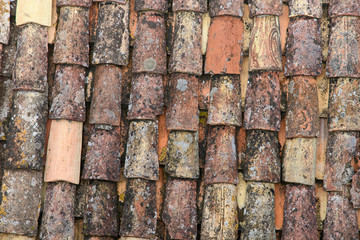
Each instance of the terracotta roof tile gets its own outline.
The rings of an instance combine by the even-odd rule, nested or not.
[[[137,11],[137,12],[150,10],[157,11],[164,13],[167,13],[168,9],[168,1],[166,0],[140,0],[135,1],[135,11]]]
[[[269,0],[265,1],[259,0],[250,0],[249,3],[250,13],[250,17],[252,17],[262,15],[273,15],[278,16],[282,15],[282,1],[280,0]]]
[[[317,138],[316,167],[316,179],[319,180],[323,180],[324,178],[325,170],[326,154],[326,150],[328,138],[328,119],[324,118],[320,118],[320,126],[319,137]]]
[[[290,17],[295,17],[304,16],[316,18],[321,18],[322,14],[322,0],[308,1],[310,0],[290,0],[289,3],[290,13]]]
[[[68,6],[77,7],[90,7],[92,3],[92,0],[56,0],[56,6],[59,7]]]
[[[360,170],[359,170],[353,175],[352,180],[352,185],[350,193],[351,195],[351,201],[354,208],[359,209],[360,207]]]
[[[200,111],[199,118],[199,143],[198,141],[199,147],[199,164],[200,168],[203,168],[205,166],[206,152],[207,148],[207,144],[209,129],[210,125],[207,125],[208,112],[206,111]]]
[[[99,8],[99,4],[95,2],[93,2],[89,10],[89,41],[91,42],[95,42],[96,40],[96,31],[98,20]]]
[[[26,1],[28,0],[15,0],[17,1],[16,6],[16,25],[21,25],[29,23],[36,23],[45,26],[50,26],[51,24],[51,14],[52,1],[48,0]]]
[[[239,17],[243,17],[244,13],[244,0],[209,0],[209,12],[211,17],[221,16],[225,15]]]
[[[8,44],[9,39],[10,35],[10,0],[4,0],[1,5],[0,10],[0,16],[1,14],[0,21],[0,33],[1,31],[0,38],[0,43],[3,44]]]
[[[207,1],[205,0],[173,0],[172,7],[172,11],[175,12],[181,11],[200,12],[206,12],[207,10]]]
[[[275,195],[274,193],[275,199],[275,226],[276,230],[281,230],[283,227],[284,213],[285,197],[286,189],[286,185],[282,183],[276,183],[275,185],[274,183],[275,189]]]
[[[198,95],[199,99],[198,102],[198,106],[200,110],[207,110],[209,105],[209,99],[211,83],[211,75],[202,75],[199,79],[199,91]]]
[[[360,1],[358,0],[329,0],[329,13],[330,17],[343,16],[360,16]]]

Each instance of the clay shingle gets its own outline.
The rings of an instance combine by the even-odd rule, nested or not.
[[[226,15],[238,17],[242,17],[244,14],[244,1],[242,0],[209,0],[209,9],[210,17],[213,17]]]

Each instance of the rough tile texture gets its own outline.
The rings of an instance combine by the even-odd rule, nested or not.
[[[137,0],[139,1],[135,1],[135,11],[140,12],[140,11],[151,10],[158,11],[164,13],[166,13],[168,10],[168,1],[166,0]]]
[[[174,0],[172,4],[173,5],[172,8],[173,12],[183,11],[196,12],[206,12],[207,10],[207,1],[205,0]]]
[[[321,18],[322,14],[322,0],[316,0],[312,1],[306,0],[289,0],[290,17],[297,17],[304,16],[316,18]]]
[[[91,5],[92,4],[92,0],[56,0],[56,7],[70,6],[87,7],[89,8]]]
[[[250,17],[254,17],[260,15],[274,15],[278,16],[282,15],[282,1],[280,0],[270,0],[266,1],[258,0],[251,0],[250,2],[249,0],[250,16]]]
[[[343,16],[360,16],[360,2],[357,0],[329,0],[329,11],[330,17]]]
[[[8,44],[9,39],[10,35],[10,0],[5,0],[1,2],[0,7],[1,18],[0,19],[0,43],[3,44]]]
[[[210,17],[214,17],[218,16],[227,15],[238,17],[243,17],[244,15],[244,0],[209,0],[209,9]]]

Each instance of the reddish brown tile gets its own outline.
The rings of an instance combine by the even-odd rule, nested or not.
[[[351,201],[354,208],[359,209],[360,207],[360,170],[358,170],[354,175],[352,178],[352,186],[350,191],[351,197]]]
[[[236,133],[236,148],[238,160],[238,165],[239,169],[241,169],[242,163],[245,159],[245,155],[247,143],[246,138],[246,132],[244,128],[242,126],[241,128],[237,128]]]
[[[360,77],[360,49],[356,43],[360,41],[360,17],[344,16],[345,17],[332,18],[331,23],[331,31],[329,43],[329,48],[328,59],[326,68],[326,72],[327,76],[332,77]]]
[[[259,16],[254,18],[253,27],[251,31],[249,51],[249,55],[250,63],[249,71],[265,70],[282,71],[282,60],[280,34],[279,16],[264,16]]]
[[[73,7],[85,7],[89,8],[91,6],[92,2],[92,0],[56,0],[56,7],[72,6]]]
[[[290,0],[289,2],[290,14],[290,18],[295,17],[305,16],[315,18],[321,18],[323,9],[322,8],[322,0]]]
[[[126,178],[140,178],[152,180],[157,180],[159,177],[159,167],[157,151],[157,145],[158,129],[157,122],[153,121],[132,121],[130,124],[129,135],[126,152],[125,167],[124,174]]]
[[[280,111],[280,85],[279,74],[276,72],[254,72],[256,73],[251,73],[248,82],[245,101],[244,128],[247,130],[255,129],[259,129],[273,131],[279,131],[280,129],[281,112]]]
[[[50,119],[65,119],[82,122],[85,121],[85,90],[84,92],[86,72],[84,67],[73,65],[57,65],[56,69],[55,78],[55,82],[52,91],[52,96],[53,98],[50,109],[49,116]]]
[[[247,140],[246,156],[244,161],[242,162],[244,171],[244,179],[246,180],[264,182],[272,182],[276,183],[281,181],[281,166],[279,152],[280,152],[278,138],[278,133],[271,131],[255,130],[247,131],[246,141]]]
[[[302,76],[292,77],[289,84],[288,91],[288,103],[286,119],[286,138],[303,137],[318,137],[319,135],[320,125],[319,112],[317,90],[316,80],[312,77]]]
[[[85,235],[102,236],[118,236],[119,219],[118,214],[118,202],[117,187],[117,183],[112,182],[93,180],[95,181],[90,181],[86,188],[87,192],[86,204],[84,212],[84,221],[83,232]]]
[[[92,58],[92,64],[99,64],[104,63],[104,64],[127,65],[129,61],[129,3],[124,4],[112,3],[100,3],[97,27],[96,32],[96,38]]]
[[[197,179],[199,176],[199,132],[171,131],[169,135],[167,155],[167,160],[165,168],[166,171],[171,177]]]
[[[170,79],[169,86],[169,98],[168,107],[166,113],[166,126],[168,130],[175,130],[194,131],[198,130],[199,117],[198,102],[198,79],[196,76],[185,74],[172,74]]]
[[[93,43],[94,42],[96,41],[96,31],[98,20],[99,8],[99,4],[95,2],[93,2],[90,8],[89,13],[89,41]]]
[[[164,95],[163,76],[156,74],[145,73],[143,74],[134,74],[132,79],[130,101],[128,107],[128,114],[127,118],[130,120],[136,120],[134,119],[143,120],[147,119],[152,120],[156,120],[157,116],[164,114]]]
[[[162,214],[162,218],[165,224],[169,235],[171,239],[195,239],[197,235],[197,231],[196,194],[196,185],[197,185],[195,180],[186,180],[171,178],[167,180],[166,187],[166,196],[164,205],[164,209]]]
[[[47,97],[45,93],[25,91],[16,91],[14,94],[13,105],[9,127],[9,133],[7,136],[7,158],[3,161],[5,168],[17,168],[42,170],[44,153],[45,133],[47,114]]]
[[[198,106],[200,110],[207,110],[209,105],[209,99],[211,83],[211,75],[201,75],[203,76],[199,77],[199,89],[198,98],[199,96],[198,105],[200,106]]]
[[[131,0],[129,2],[130,11],[129,18],[129,28],[131,40],[130,46],[131,44],[131,47],[134,43],[135,35],[137,26],[138,18],[138,14],[135,9],[135,5],[139,3],[139,1]]]
[[[252,17],[260,15],[274,15],[278,16],[282,15],[282,1],[280,0],[269,0],[265,1],[261,0],[251,0],[250,2],[249,0],[250,16],[251,17]]]
[[[75,202],[75,197],[76,185],[70,183],[64,182],[56,182],[54,183],[48,183],[46,189],[43,214],[42,216],[40,236],[41,239],[70,239],[74,238],[75,232],[74,233],[75,225],[75,219],[73,214]]]
[[[157,145],[159,160],[159,164],[162,165],[165,163],[166,163],[167,147],[168,143],[169,132],[166,127],[165,118],[165,113],[164,115],[160,115],[158,118],[158,145]]]
[[[358,132],[331,132],[328,137],[326,155],[325,169],[324,182],[324,189],[327,191],[342,191],[344,185],[348,184],[351,180],[354,173],[354,169],[351,165],[351,161],[359,154],[359,136]]]
[[[238,184],[238,163],[236,154],[235,135],[236,127],[228,126],[212,126],[210,129],[207,142],[207,149],[205,165],[204,170],[205,170],[204,177],[205,184],[223,183]]]
[[[330,81],[329,113],[329,131],[360,131],[360,115],[358,114],[360,110],[360,79],[352,78],[331,78]]]
[[[116,126],[120,126],[121,110],[121,104],[122,82],[122,72],[120,68],[114,65],[97,65],[94,76],[94,90],[92,96],[89,121],[92,124],[106,124]]]
[[[298,184],[286,184],[286,190],[284,212],[284,224],[282,232],[282,239],[286,240],[289,239],[298,239],[319,240],[319,235],[317,230],[316,217],[316,206],[315,187]]]
[[[195,12],[175,12],[174,33],[172,43],[172,51],[169,62],[169,72],[179,72],[200,75],[202,74],[202,64],[203,66],[201,43],[202,45],[202,14]]]
[[[296,18],[290,20],[288,31],[288,35],[287,39],[286,48],[285,76],[306,75],[315,76],[320,75],[322,71],[321,36],[320,20],[313,18]]]
[[[275,185],[275,194],[274,192],[275,200],[275,224],[276,230],[280,230],[283,228],[284,214],[285,195],[286,190],[285,186],[286,185],[282,183],[273,184]]]
[[[355,16],[359,17],[360,15],[360,2],[357,0],[329,0],[329,13],[330,17],[343,16]]]
[[[240,74],[242,57],[242,48],[244,25],[241,18],[228,16],[224,16],[218,17],[212,19],[208,35],[207,49],[205,65],[205,73],[216,74]]]
[[[26,24],[20,28],[20,30],[17,42],[17,49],[15,61],[14,78],[14,89],[18,90],[39,91],[44,92],[47,86],[47,73],[48,63],[47,59],[48,51],[47,27],[42,26],[37,24]]]
[[[145,11],[147,12],[139,13],[135,38],[135,42],[133,50],[133,66],[132,71],[136,73],[144,72],[162,74],[166,74],[167,70],[166,38],[166,30],[165,19],[164,15],[156,12],[150,11]]]
[[[214,17],[218,16],[227,15],[231,16],[240,17],[244,16],[244,0],[209,0],[209,9],[210,17]]]
[[[135,2],[135,11],[139,12],[141,11],[145,11],[149,10],[158,11],[162,13],[167,13],[168,11],[168,1],[166,0],[138,0],[136,1]]]
[[[160,167],[159,170],[159,178],[156,182],[156,208],[158,213],[164,212],[163,211],[165,194],[165,184],[167,180],[167,177],[165,181],[165,175],[166,175],[163,167]],[[160,221],[161,217],[159,213],[157,216],[158,221]]]
[[[92,131],[90,138],[87,145],[86,158],[83,170],[82,177],[84,179],[104,180],[116,182],[120,180],[120,137],[118,129],[104,130],[106,129],[99,129],[95,126]]]
[[[347,193],[329,192],[328,195],[327,211],[324,228],[323,235],[323,239],[358,239],[359,235],[359,231],[356,213],[356,210],[352,206]]]
[[[183,11],[198,12],[206,12],[207,10],[207,1],[205,0],[173,0],[172,7],[173,12]]]
[[[328,122],[326,118],[320,118],[320,131],[319,136],[317,139],[317,147],[316,166],[316,179],[321,180],[325,179],[324,178],[326,157],[326,150],[328,138]]]
[[[74,64],[83,66],[88,68],[89,62],[89,8],[75,7],[61,7],[60,10],[59,21],[57,29],[54,52],[54,64]]]
[[[242,124],[241,102],[240,75],[212,75],[211,85],[210,98],[209,113],[208,124],[213,125],[226,125],[241,126]]]
[[[156,227],[157,212],[156,209],[156,187],[155,189],[156,182],[147,180],[139,179],[128,179],[126,188],[125,199],[120,230],[121,237],[126,237],[149,238],[153,237],[155,233]]]

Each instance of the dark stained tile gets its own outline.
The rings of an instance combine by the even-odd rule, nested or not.
[[[11,20],[10,25],[10,35],[9,40],[7,45],[3,45],[2,55],[1,60],[0,75],[6,77],[12,77],[14,69],[16,52],[17,45],[17,41],[19,33],[20,27],[19,27],[15,25],[15,21]]]
[[[13,104],[13,82],[12,78],[0,77],[0,140],[6,140],[6,137],[8,133],[8,128],[9,122],[11,115],[11,108]]]
[[[351,162],[355,157],[359,155],[359,132],[330,132],[328,137],[326,155],[325,169],[324,182],[324,189],[327,191],[342,191],[344,186],[345,185],[351,182],[352,177],[354,173],[354,169]]]
[[[167,72],[166,36],[166,28],[165,19],[164,15],[156,12],[150,11],[146,11],[138,15],[137,25],[135,37],[135,42],[133,50],[133,65],[132,72],[137,73],[144,72],[162,74],[166,74]]]
[[[280,111],[280,85],[279,74],[276,72],[255,72],[250,74],[247,87],[246,94],[245,103],[244,126],[245,130],[258,129],[273,131],[279,131],[280,129],[281,112]]]
[[[318,137],[320,128],[319,109],[318,103],[317,86],[316,80],[312,77],[304,76],[299,76],[295,77],[292,77],[289,83],[288,90],[288,104],[286,116],[286,138],[303,137]]]
[[[85,82],[86,72],[84,67],[73,65],[57,65],[55,75],[55,82],[52,91],[52,102],[50,105],[49,119],[65,119],[82,122],[85,121]]]
[[[92,59],[92,64],[102,64],[127,65],[129,61],[129,47],[130,49],[129,40],[129,3],[124,4],[114,3],[100,3],[98,19],[96,33],[96,37]]]
[[[246,154],[245,155],[247,145],[246,136],[246,132],[244,128],[242,127],[236,129],[236,147],[238,162],[238,167],[240,170],[243,164],[241,163],[245,160]]]
[[[92,2],[92,0],[56,0],[56,7],[70,6],[75,7],[85,7],[89,8],[91,6]]]
[[[304,16],[315,18],[321,18],[322,14],[322,0],[289,0],[290,15],[290,18]]]
[[[210,102],[209,107],[209,111],[208,124],[213,125],[227,125],[240,126],[242,125],[241,102],[241,96],[240,75],[213,75],[211,81]]]
[[[207,124],[208,112],[204,111],[200,111],[199,118],[199,144],[199,162],[200,168],[204,168],[205,164],[206,154],[207,150],[207,146],[208,134],[210,125]]]
[[[322,65],[321,36],[320,19],[311,18],[307,18],[294,18],[290,19],[288,31],[288,35],[286,45],[286,53],[285,72],[285,76],[305,75],[314,76],[320,75],[322,71]]]
[[[196,239],[197,231],[197,215],[196,196],[197,184],[195,180],[187,180],[172,178],[167,179],[165,195],[166,194],[164,205],[164,209],[162,214],[162,218],[166,226],[166,229],[171,239]]]
[[[203,76],[199,77],[199,89],[198,98],[199,98],[198,102],[198,106],[200,110],[207,110],[209,105],[209,99],[211,83],[211,75],[201,75]]]
[[[89,62],[89,8],[75,7],[61,7],[60,10],[59,21],[56,35],[54,53],[54,64],[74,64],[83,66],[88,68]]]
[[[92,96],[89,121],[92,124],[106,124],[114,126],[120,126],[121,110],[121,103],[122,83],[123,79],[122,70],[118,67],[114,65],[97,65],[94,76],[94,90]]]
[[[324,178],[325,169],[326,155],[326,150],[328,138],[328,123],[327,118],[320,118],[320,131],[319,136],[317,139],[317,148],[316,167],[316,179],[321,180],[325,179]]]
[[[273,15],[278,16],[282,15],[282,1],[280,0],[269,0],[265,1],[261,0],[251,0],[250,2],[249,0],[250,16],[251,17],[262,15]]]
[[[93,2],[89,10],[89,40],[92,44],[93,43],[96,41],[96,30],[98,22],[99,6],[100,5],[96,2]]]
[[[238,184],[238,163],[236,153],[235,137],[236,131],[235,127],[231,126],[211,126],[209,133],[207,137],[207,148],[205,164],[204,171],[205,169],[204,178],[205,184],[223,183]]]
[[[183,11],[198,12],[206,12],[207,10],[207,0],[173,0],[172,4],[172,8],[173,12]]]
[[[166,0],[139,0],[135,1],[135,11],[137,11],[137,12],[149,10],[158,11],[162,13],[167,13],[168,9],[168,1]]]
[[[226,15],[238,17],[243,17],[244,15],[244,0],[209,0],[209,9],[210,17],[214,17],[219,16]]]
[[[351,197],[351,201],[354,208],[359,209],[360,207],[360,170],[359,170],[353,175],[352,180],[352,186],[350,191]]]
[[[246,180],[264,182],[272,182],[276,183],[281,181],[281,166],[279,153],[280,149],[279,150],[280,145],[278,139],[278,132],[259,130],[250,130],[252,131],[247,131],[246,136],[247,145],[245,154],[246,154],[245,160],[242,162],[243,166],[242,168],[244,171],[244,179]]]
[[[360,16],[360,1],[358,0],[329,0],[329,13],[330,17],[343,16]]]
[[[181,178],[197,179],[199,176],[199,132],[177,131],[171,131],[169,135],[167,150],[167,161],[165,167],[166,172],[172,177]]]
[[[216,74],[240,74],[242,58],[242,49],[243,37],[244,25],[241,18],[229,16],[224,16],[220,17],[212,18],[211,24],[209,29],[207,47],[205,66],[205,73]]]

